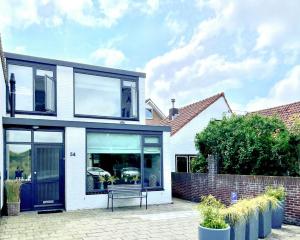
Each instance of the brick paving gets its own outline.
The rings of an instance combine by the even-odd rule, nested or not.
[[[24,240],[37,239],[43,240],[44,239],[77,239],[90,240],[99,239],[104,240],[108,239],[117,240],[132,240],[136,239],[143,240],[166,240],[187,239],[194,240],[198,239],[197,234],[197,228],[199,219],[199,215],[195,209],[196,204],[191,202],[174,199],[174,204],[160,205],[155,205],[149,206],[148,210],[137,207],[116,208],[113,213],[105,209],[84,210],[68,212],[39,215],[34,212],[23,213],[17,217],[4,217],[0,219],[0,239],[20,239]],[[273,230],[272,236],[267,239],[274,240],[293,240],[300,239],[300,227],[284,225],[283,230]]]

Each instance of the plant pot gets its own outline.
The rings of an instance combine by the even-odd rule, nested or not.
[[[264,210],[264,211],[259,213],[259,238],[264,238],[268,236],[271,232],[272,220],[272,216],[271,203],[268,208],[269,209]]]
[[[283,200],[284,201],[279,201],[279,204],[277,208],[272,210],[272,228],[276,229],[280,229],[282,226],[282,225],[284,218],[285,201]]]
[[[246,234],[245,239],[248,240],[257,240],[258,238],[259,219],[259,217],[258,210],[248,218],[246,225]]]
[[[8,216],[18,216],[20,212],[20,202],[8,202],[7,205],[7,210]]]
[[[246,223],[244,222],[240,222],[234,225],[235,226],[230,226],[230,240],[243,240],[245,239],[246,231]]]
[[[230,240],[230,226],[224,229],[217,229],[207,228],[200,225],[198,229],[198,234],[199,240]]]

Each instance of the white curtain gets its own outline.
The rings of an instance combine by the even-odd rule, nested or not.
[[[88,133],[87,136],[87,153],[109,153],[113,154],[122,153],[141,153],[141,137],[140,135],[128,134],[122,134],[100,133]]]

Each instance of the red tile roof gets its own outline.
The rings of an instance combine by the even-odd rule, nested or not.
[[[283,122],[288,126],[286,127],[291,127],[292,124],[297,117],[300,118],[300,101],[298,102],[296,102],[284,105],[271,108],[267,109],[259,110],[260,111],[251,112],[251,114],[260,114],[266,116],[277,116],[283,120]]]
[[[178,109],[179,110],[178,114],[173,120],[169,120],[169,117],[168,117],[161,121],[162,126],[163,125],[167,125],[171,126],[171,135],[173,135],[176,133],[199,114],[215,102],[220,98],[223,97],[230,111],[232,112],[230,108],[223,92],[210,97],[205,99],[186,106]]]

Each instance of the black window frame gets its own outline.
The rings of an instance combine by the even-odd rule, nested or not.
[[[85,135],[86,146],[85,147],[85,194],[88,195],[103,194],[107,194],[107,190],[100,190],[89,192],[87,191],[88,187],[87,182],[87,160],[88,162],[87,153],[87,137],[88,133],[95,133],[128,134],[140,135],[141,146],[141,150],[140,154],[141,158],[141,185],[143,192],[144,190],[151,191],[164,191],[164,171],[163,164],[164,160],[163,155],[163,133],[161,132],[148,132],[135,130],[131,131],[127,130],[119,130],[97,129],[90,129],[86,128]],[[161,151],[160,156],[161,179],[161,181],[160,186],[154,187],[144,187],[144,163],[145,165],[144,156],[144,148],[147,147],[159,147]],[[149,143],[145,143],[145,137],[157,137],[159,138],[159,142],[154,144]]]
[[[80,118],[84,118],[105,119],[115,120],[134,121],[139,121],[140,117],[139,108],[139,78],[135,76],[131,76],[112,73],[96,71],[84,69],[77,68],[73,68],[73,112],[74,117]],[[93,115],[76,113],[76,94],[75,83],[76,79],[75,77],[76,73],[89,75],[98,76],[102,77],[115,78],[120,80],[120,112],[122,116],[122,93],[123,83],[124,81],[128,81],[135,82],[136,86],[136,95],[137,99],[136,103],[137,115],[138,116],[130,118],[119,116],[121,117],[117,117],[102,115]]]
[[[32,81],[32,98],[33,106],[32,111],[15,109],[15,113],[18,114],[35,115],[56,116],[57,116],[57,76],[56,72],[57,68],[56,65],[51,65],[33,62],[19,60],[11,59],[7,59],[8,72],[9,70],[9,65],[14,65],[27,67],[31,67],[32,69],[33,76]],[[52,71],[53,72],[54,92],[54,111],[36,111],[35,108],[35,81],[36,73],[37,69],[42,70],[48,71]],[[6,98],[7,103],[6,106],[6,112],[8,113],[10,112],[9,93],[8,87],[7,85]],[[18,83],[16,78],[16,88],[18,88]],[[16,98],[18,97],[16,94]]]

